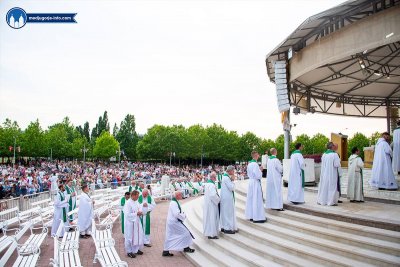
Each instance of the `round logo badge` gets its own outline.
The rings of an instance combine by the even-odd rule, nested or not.
[[[27,21],[27,15],[25,11],[21,8],[17,7],[14,7],[7,12],[6,19],[7,23],[11,28],[18,29],[22,28],[26,23]]]

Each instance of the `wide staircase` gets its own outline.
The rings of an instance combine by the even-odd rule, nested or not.
[[[197,266],[342,266],[400,266],[400,232],[365,226],[354,223],[349,223],[288,210],[282,212],[266,210],[268,222],[263,224],[255,224],[246,220],[244,214],[246,195],[245,190],[239,188],[236,192],[236,212],[239,232],[233,235],[221,234],[217,240],[210,240],[203,236],[203,198],[198,198],[183,205],[187,217],[186,224],[195,237],[194,243],[195,253],[185,255]]]

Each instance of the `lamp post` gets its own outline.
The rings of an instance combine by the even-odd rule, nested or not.
[[[204,145],[202,145],[201,156],[201,169],[203,166],[203,161],[204,149]]]
[[[14,165],[16,162],[16,136],[14,136],[14,146],[13,151],[14,149],[13,160]]]

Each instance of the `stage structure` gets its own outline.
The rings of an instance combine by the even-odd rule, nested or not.
[[[295,114],[308,112],[368,118],[387,118],[387,132],[394,128],[390,123],[399,117],[400,94],[400,0],[351,0],[311,17],[307,19],[291,34],[286,39],[267,55],[266,60],[267,73],[270,81],[276,84],[278,105],[285,131],[285,158],[289,158],[290,118],[290,109]]]

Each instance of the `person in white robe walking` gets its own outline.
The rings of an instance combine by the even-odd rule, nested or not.
[[[142,219],[142,223],[144,231],[144,246],[149,247],[151,247],[150,243],[151,223],[151,213],[154,209],[156,206],[156,204],[154,200],[149,193],[149,189],[143,189],[142,194],[139,195],[138,201],[142,206],[142,210],[143,214]]]
[[[233,166],[231,165],[226,168],[226,173],[223,174],[221,183],[220,204],[220,216],[221,232],[228,234],[235,234],[237,231],[237,223],[235,207],[235,186],[234,182],[235,178],[234,174],[235,170]]]
[[[51,193],[52,195],[56,195],[58,190],[58,177],[54,171],[52,175],[49,179],[49,180],[51,183]]]
[[[363,187],[363,170],[364,164],[362,160],[359,156],[360,152],[358,148],[354,147],[352,150],[352,154],[348,160],[349,164],[348,171],[348,179],[347,198],[350,199],[350,202],[364,202]]]
[[[76,208],[76,198],[77,200],[75,188],[73,187],[73,183],[72,179],[69,179],[66,184],[65,187],[65,193],[69,195],[69,205],[68,212],[70,212]],[[69,221],[72,222],[73,222],[74,219],[72,214],[69,217]]]
[[[260,167],[257,162],[259,158],[259,154],[256,150],[251,153],[252,159],[248,164],[247,169],[247,174],[249,178],[246,205],[245,213],[246,219],[254,222],[255,223],[262,223],[266,222],[266,218],[263,203],[263,195],[261,182],[262,174]]]
[[[376,188],[383,189],[396,190],[398,187],[397,182],[394,175],[392,165],[392,150],[389,144],[390,140],[390,135],[386,132],[381,135],[376,144],[374,155],[372,171],[370,183],[371,186]]]
[[[334,145],[331,141],[327,145],[327,151],[323,155],[321,159],[321,173],[320,180],[318,188],[317,203],[321,205],[337,206],[338,201],[339,197],[338,186],[338,168],[340,168],[340,159],[337,153],[333,151]]]
[[[143,215],[141,206],[138,202],[139,195],[139,191],[135,190],[131,192],[131,198],[125,203],[124,210],[124,216],[125,214],[124,223],[125,223],[124,227],[125,249],[128,257],[133,258],[137,255],[141,255],[144,253],[140,250],[143,246],[144,242],[144,233],[140,218]]]
[[[216,172],[212,172],[209,176],[209,180],[205,183],[204,188],[204,193],[203,216],[203,234],[209,238],[207,239],[218,239],[218,235],[220,227],[219,226],[219,211],[220,197],[218,193],[216,184],[215,183],[217,175]]]
[[[59,237],[63,237],[65,230],[68,230],[69,222],[67,218],[68,208],[69,195],[65,194],[64,195],[65,190],[64,185],[59,185],[57,195],[55,196],[54,203],[54,209],[52,227],[51,236],[55,236],[58,230],[60,223],[64,223],[64,227],[61,232]]]
[[[94,200],[91,199],[89,195],[89,186],[86,184],[82,186],[82,192],[80,196],[78,214],[78,223],[80,234],[80,238],[89,238],[91,235],[92,224],[93,214],[93,210]]]
[[[193,236],[183,222],[186,218],[185,214],[182,210],[179,202],[182,198],[182,191],[174,191],[174,197],[170,202],[166,224],[166,234],[162,256],[167,257],[174,255],[169,251],[183,251],[189,253],[193,253],[195,250],[191,248]]]
[[[393,134],[393,155],[392,164],[393,170],[395,174],[400,174],[400,119],[397,123],[397,128],[394,129]]]
[[[296,205],[304,203],[304,183],[305,185],[304,169],[305,165],[304,160],[302,153],[303,147],[301,143],[297,143],[295,146],[295,150],[292,154],[290,160],[290,171],[288,185],[288,189],[287,200],[291,202]]]
[[[124,233],[124,210],[123,212],[125,204],[130,198],[130,192],[125,192],[124,196],[123,196],[120,201],[121,217],[120,215],[121,221],[121,229],[123,235]]]
[[[270,151],[271,156],[269,158],[267,165],[268,172],[267,173],[266,196],[265,208],[276,210],[279,211],[284,211],[283,207],[282,184],[282,174],[283,170],[282,165],[280,161],[277,157],[277,151],[275,148],[271,148]]]

